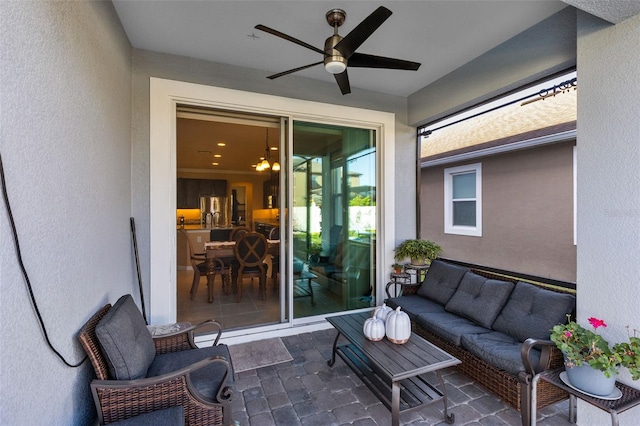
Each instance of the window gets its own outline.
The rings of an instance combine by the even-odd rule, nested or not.
[[[444,169],[444,199],[445,233],[472,236],[482,236],[482,232],[481,173],[481,163],[474,164]]]

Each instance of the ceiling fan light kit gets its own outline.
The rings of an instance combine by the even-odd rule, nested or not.
[[[257,25],[255,28],[294,43],[323,55],[323,61],[310,64],[272,75],[266,78],[273,79],[312,67],[324,63],[325,70],[333,75],[343,95],[351,93],[349,78],[347,72],[348,67],[375,68],[406,70],[416,70],[420,67],[420,63],[385,57],[358,53],[356,51],[369,36],[391,16],[392,12],[387,8],[380,6],[344,37],[338,35],[338,29],[344,22],[347,14],[341,9],[333,9],[326,13],[327,23],[334,28],[334,34],[325,40],[324,51],[300,40],[263,25]]]

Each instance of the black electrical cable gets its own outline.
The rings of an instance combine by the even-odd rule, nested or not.
[[[12,234],[16,250],[17,259],[23,276],[27,285],[32,304],[35,311],[45,339],[48,346],[60,359],[63,363],[70,367],[75,368],[81,366],[87,359],[86,355],[78,364],[72,364],[67,361],[53,345],[50,340],[42,317],[38,308],[29,277],[23,262],[19,243],[17,231],[13,217],[6,188],[6,184],[1,153],[0,155],[0,179],[2,183],[2,191],[5,205],[12,231]]]

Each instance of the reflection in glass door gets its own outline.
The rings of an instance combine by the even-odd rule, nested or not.
[[[376,136],[374,130],[304,122],[294,122],[293,129],[292,175],[293,197],[291,201],[293,246],[293,272],[294,318],[299,318],[368,307],[375,304],[373,297],[376,293],[375,281],[376,203]]]

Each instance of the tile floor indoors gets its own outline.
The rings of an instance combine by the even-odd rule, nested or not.
[[[202,277],[194,300],[190,300],[190,293],[193,277],[193,272],[189,270],[178,270],[177,275],[177,321],[182,322],[190,322],[194,324],[213,318],[221,322],[225,330],[262,324],[278,323],[280,316],[279,298],[271,279],[267,279],[267,300],[261,300],[258,291],[258,278],[252,281],[248,278],[244,278],[243,291],[241,301],[237,304],[236,297],[231,293],[226,296],[222,290],[221,278],[217,276],[214,283],[214,303],[208,303],[208,295],[206,279]],[[294,312],[297,318],[339,311],[343,310],[341,296],[326,290],[323,286],[312,280],[315,305],[311,303],[311,298],[307,296],[294,298]],[[307,280],[297,281],[303,288],[307,286]]]
[[[236,374],[234,398],[232,404],[235,424],[250,426],[337,425],[390,425],[391,413],[338,357],[333,367],[327,366],[336,332],[331,329],[281,338],[294,359],[292,361]],[[449,399],[449,411],[455,414],[455,425],[493,425],[521,425],[519,414],[454,368],[443,370]],[[445,425],[442,402],[400,415],[401,425]],[[570,426],[568,419],[568,400],[538,411],[538,426]]]

